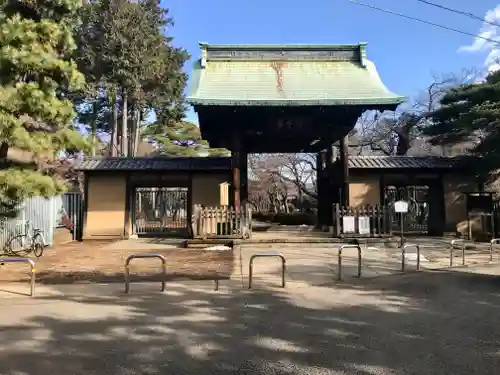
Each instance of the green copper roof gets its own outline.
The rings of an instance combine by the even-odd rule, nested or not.
[[[190,91],[187,100],[194,105],[240,105],[253,106],[326,105],[363,105],[367,106],[388,105],[397,105],[405,99],[389,91],[382,82],[373,63],[366,59],[365,44],[353,45],[213,45],[201,44],[201,57],[193,66]]]

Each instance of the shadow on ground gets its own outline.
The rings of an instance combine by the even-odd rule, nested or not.
[[[364,374],[483,374],[497,374],[500,361],[500,329],[496,323],[500,312],[500,277],[453,272],[435,272],[384,277],[370,280],[351,279],[325,287],[291,286],[284,291],[276,289],[246,291],[226,289],[227,285],[219,292],[210,292],[210,286],[200,282],[168,284],[166,294],[150,292],[151,285],[134,286],[131,295],[123,295],[115,285],[55,286],[52,294],[34,299],[13,298],[0,300],[0,373],[5,375],[130,374]]]
[[[90,270],[86,272],[84,271],[79,272],[73,271],[63,273],[50,271],[37,273],[37,284],[50,285],[72,284],[79,283],[124,283],[124,273],[104,273]],[[138,273],[131,274],[129,281],[134,282],[160,281],[164,280],[169,281],[204,280],[229,280],[232,268],[229,264],[225,270],[215,270],[209,271],[203,270],[203,273],[198,273],[197,269],[190,272],[168,272],[165,278],[161,272],[156,272]]]

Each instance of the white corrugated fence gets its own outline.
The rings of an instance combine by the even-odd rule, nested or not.
[[[29,223],[30,228],[39,228],[43,230],[44,237],[47,245],[53,245],[54,231],[57,227],[65,226],[65,222],[64,217],[68,218],[73,225],[73,230],[82,221],[80,220],[82,207],[81,194],[77,193],[67,193],[62,195],[53,197],[47,199],[42,197],[33,197],[28,199],[19,206],[17,217],[8,219],[0,220],[0,254],[12,236],[24,234],[26,230],[26,224]],[[73,239],[77,239],[77,231],[74,230]]]

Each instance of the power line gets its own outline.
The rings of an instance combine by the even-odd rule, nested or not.
[[[389,10],[381,8],[354,0],[346,0],[352,3],[376,10],[382,12],[390,14],[404,18],[422,23],[446,30],[451,31],[465,35],[471,36],[475,38],[481,39],[500,46],[500,42],[493,39],[454,28],[435,23],[418,18],[399,13]]]
[[[481,17],[469,12],[462,11],[458,9],[447,7],[430,1],[424,0],[415,0],[418,1],[418,2],[444,10],[462,15],[485,23],[493,26],[500,27],[500,24],[486,20],[485,18]]]

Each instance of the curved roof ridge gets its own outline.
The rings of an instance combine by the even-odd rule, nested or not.
[[[212,44],[204,42],[199,42],[200,48],[221,49],[225,49],[229,50],[236,49],[246,49],[250,50],[259,49],[269,50],[280,49],[286,49],[290,50],[297,49],[306,49],[310,50],[321,49],[329,50],[342,49],[357,49],[367,45],[367,43],[363,42],[355,44],[311,44],[301,43],[279,44]]]

